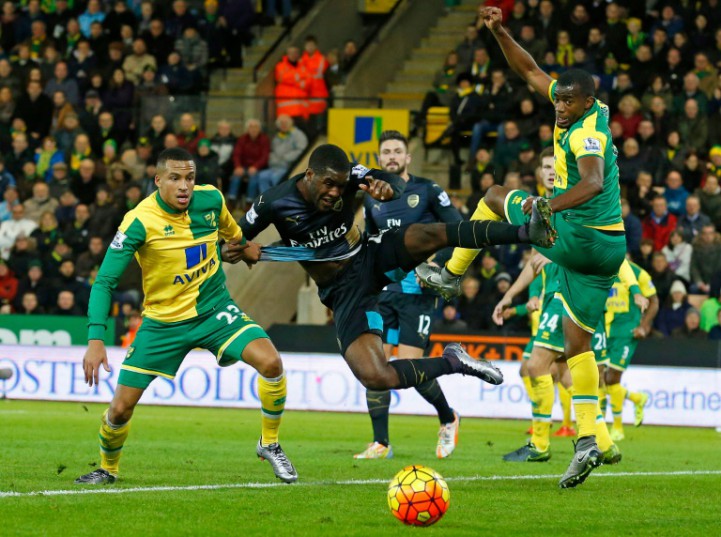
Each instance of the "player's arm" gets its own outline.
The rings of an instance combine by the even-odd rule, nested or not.
[[[104,341],[108,315],[112,300],[112,293],[131,259],[135,253],[145,241],[146,235],[145,227],[135,215],[130,214],[125,217],[107,251],[91,290],[88,307],[88,347],[83,359],[83,366],[86,382],[90,387],[99,382],[99,370],[101,363],[105,370],[109,371]]]
[[[254,238],[273,223],[273,216],[272,201],[267,198],[266,194],[262,194],[256,198],[247,213],[240,219],[238,223],[244,238],[249,241]]]
[[[552,80],[550,76],[541,70],[530,54],[521,47],[512,37],[502,25],[502,13],[500,9],[495,7],[484,7],[479,9],[479,15],[498,43],[512,70],[542,95],[549,96],[549,90]]]
[[[226,206],[222,193],[218,192],[221,199],[221,205],[219,223],[219,237],[222,241],[221,250],[221,260],[234,264],[242,260],[250,267],[259,261],[261,252],[259,244],[247,241],[240,227],[235,221]]]
[[[639,286],[642,294],[648,301],[648,307],[645,311],[638,327],[633,332],[636,339],[641,339],[651,334],[653,321],[658,313],[660,304],[657,293],[650,274],[643,269],[638,276]]]
[[[353,167],[350,174],[351,180],[356,182],[359,189],[365,192],[374,199],[380,201],[388,201],[398,199],[403,193],[406,187],[406,183],[400,176],[377,169],[371,169],[358,164]]]
[[[580,157],[576,155],[578,168],[581,179],[579,182],[564,193],[550,200],[550,204],[553,211],[557,212],[578,206],[592,199],[603,191],[604,183],[604,172],[605,160],[600,156],[587,154]],[[572,138],[576,137],[576,133],[573,133]]]
[[[492,316],[493,321],[499,326],[503,324],[504,318],[504,311],[511,307],[513,299],[519,294],[529,287],[536,275],[533,268],[530,263],[527,263],[517,279],[506,292],[503,297],[495,307]]]
[[[364,206],[363,208],[364,212],[365,228],[367,234],[372,235],[376,235],[380,232],[379,228],[372,215],[372,208],[373,198],[366,195],[364,198]]]
[[[630,293],[634,297],[634,302],[639,309],[644,313],[647,309],[650,301],[643,294],[635,273],[628,260],[625,258],[619,270],[619,280],[628,288]]]

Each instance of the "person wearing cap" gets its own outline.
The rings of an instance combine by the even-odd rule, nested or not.
[[[709,152],[709,161],[707,164],[707,169],[709,174],[714,175],[721,183],[721,145],[716,145],[712,146]]]
[[[669,295],[654,322],[654,327],[666,337],[670,336],[673,330],[683,326],[686,313],[691,307],[688,301],[687,289],[682,281],[677,280],[671,285]]]
[[[211,149],[211,141],[207,138],[203,138],[198,141],[197,154],[193,156],[196,164],[196,184],[206,184],[214,186],[217,188],[222,188],[222,171],[219,162],[217,153]]]
[[[671,336],[672,338],[685,339],[707,339],[708,333],[700,327],[700,316],[699,311],[695,308],[691,307],[686,312],[683,326],[677,328],[672,331]]]

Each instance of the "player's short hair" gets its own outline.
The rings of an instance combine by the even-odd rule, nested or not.
[[[164,150],[159,154],[156,166],[158,173],[166,168],[167,161],[171,160],[176,161],[192,161],[193,159],[192,155],[185,149],[180,147],[176,147],[174,148],[169,148]]]
[[[595,84],[592,75],[586,71],[579,69],[571,69],[564,72],[559,76],[557,84],[560,87],[568,87],[577,86],[580,90],[584,97],[595,97]]]
[[[549,146],[549,147],[544,148],[539,155],[540,159],[542,159],[548,157],[553,157],[554,155],[554,150],[553,146]]]
[[[384,142],[392,140],[396,140],[402,142],[407,150],[408,148],[408,139],[400,132],[396,130],[387,130],[382,132],[379,138],[379,150]]]
[[[309,161],[309,167],[316,173],[322,173],[328,170],[339,171],[348,171],[350,168],[350,163],[344,150],[337,146],[332,144],[324,144],[319,146],[311,153]]]

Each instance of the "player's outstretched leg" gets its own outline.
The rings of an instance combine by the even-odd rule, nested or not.
[[[551,223],[551,209],[547,199],[537,198],[533,201],[530,221],[522,226],[518,226],[518,238],[501,236],[509,234],[517,227],[490,220],[476,220],[460,223],[459,226],[466,224],[469,229],[458,229],[471,237],[466,237],[460,232],[457,237],[449,237],[448,246],[457,246],[474,251],[491,244],[504,244],[516,242],[524,242],[547,248],[552,246],[556,236],[556,232]],[[452,273],[447,267],[440,268],[426,263],[421,263],[416,269],[417,276],[425,285],[437,291],[446,298],[460,295],[460,281],[463,274]],[[498,228],[498,238],[490,236],[495,231],[493,226],[505,226]]]
[[[373,430],[374,440],[360,453],[354,455],[354,459],[372,459],[393,458],[393,451],[389,441],[389,409],[391,398],[391,393],[387,390],[369,390],[366,391],[366,399]]]
[[[94,485],[115,483],[119,470],[119,463],[123,446],[130,431],[130,421],[135,407],[145,389],[130,387],[119,383],[109,409],[105,411],[101,419],[101,426],[99,432],[100,468],[79,477],[75,480],[75,484],[85,484]]]

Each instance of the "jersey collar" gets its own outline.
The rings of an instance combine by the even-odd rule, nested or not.
[[[187,211],[185,210],[179,210],[172,207],[165,202],[160,195],[158,191],[155,191],[155,197],[156,201],[160,207],[162,209],[166,212],[170,214],[181,214]],[[194,196],[191,195],[190,201],[187,208],[189,208],[192,203]]]

